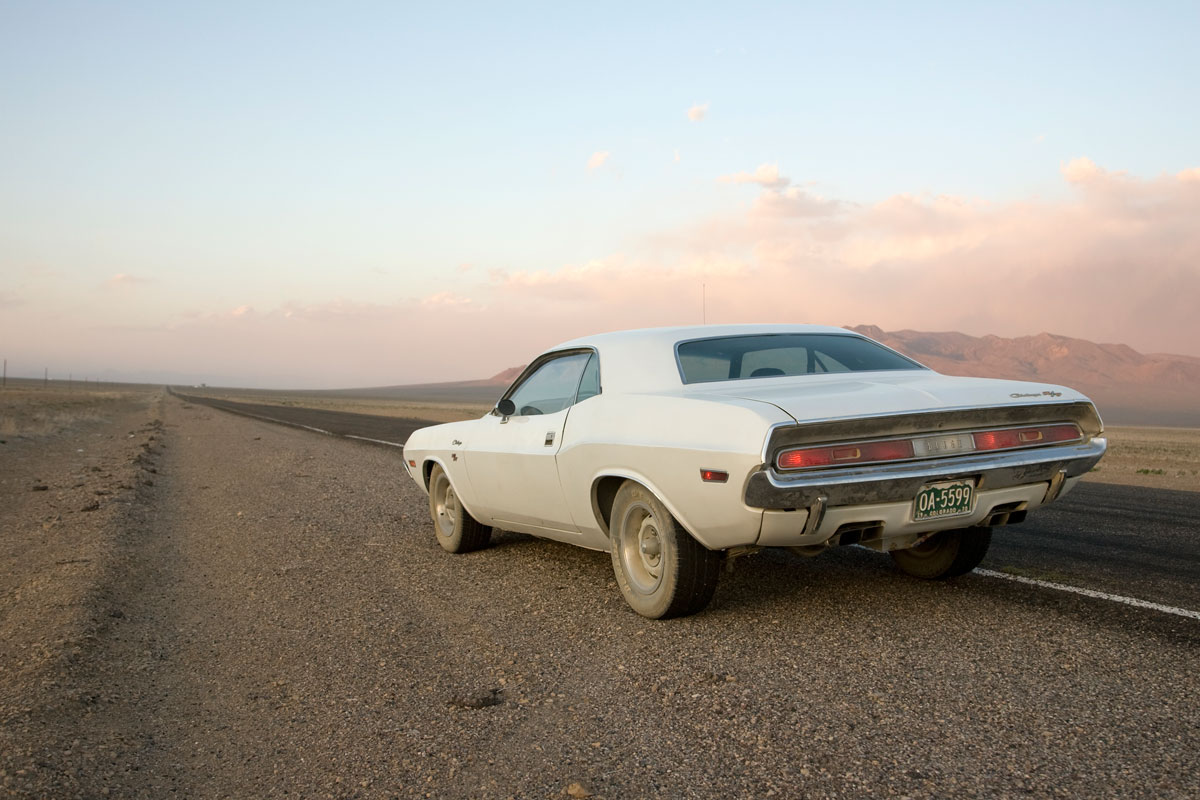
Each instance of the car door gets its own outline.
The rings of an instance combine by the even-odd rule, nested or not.
[[[593,351],[585,350],[553,354],[534,364],[521,381],[513,386],[504,396],[515,404],[516,412],[506,418],[496,412],[482,419],[470,442],[464,442],[466,468],[481,508],[496,524],[512,523],[519,530],[533,529],[577,534],[578,530],[567,507],[559,477],[556,460],[568,414],[578,395],[580,380]]]

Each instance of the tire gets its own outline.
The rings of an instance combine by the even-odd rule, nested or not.
[[[610,551],[617,583],[628,605],[644,618],[659,619],[689,615],[704,609],[712,599],[718,580],[722,557],[720,552],[708,550],[679,525],[661,502],[647,488],[627,480],[615,495],[610,528]]]
[[[466,553],[481,549],[489,543],[492,529],[476,521],[462,506],[448,476],[440,465],[434,465],[429,480],[429,507],[437,540],[443,549],[451,553]]]
[[[915,577],[934,580],[951,578],[969,572],[981,563],[987,552],[991,541],[991,528],[977,527],[939,532],[914,548],[892,551],[891,555],[895,563],[905,572]]]

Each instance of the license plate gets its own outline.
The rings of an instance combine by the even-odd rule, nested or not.
[[[974,498],[974,481],[949,481],[925,486],[918,492],[914,504],[913,521],[937,519],[968,514],[972,511]]]

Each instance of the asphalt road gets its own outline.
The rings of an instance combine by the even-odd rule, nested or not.
[[[1200,493],[1150,489],[1085,481],[1053,505],[1034,513],[1022,524],[996,529],[991,549],[981,568],[1059,583],[1200,612]],[[260,405],[181,395],[190,401],[254,417],[271,419],[340,435],[402,445],[411,432],[434,422],[285,406]]]
[[[336,435],[402,445],[414,430],[437,423],[427,420],[387,417],[338,411],[313,409],[299,407],[244,403],[206,397],[189,395],[172,391],[174,395],[188,401],[252,417],[281,422]]]

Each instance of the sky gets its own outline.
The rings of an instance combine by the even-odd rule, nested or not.
[[[605,330],[709,322],[803,322],[1018,336],[1047,332],[1200,357],[1200,3],[568,3],[0,2],[0,350],[9,374],[284,388],[356,387],[482,378],[518,364],[561,341]]]

